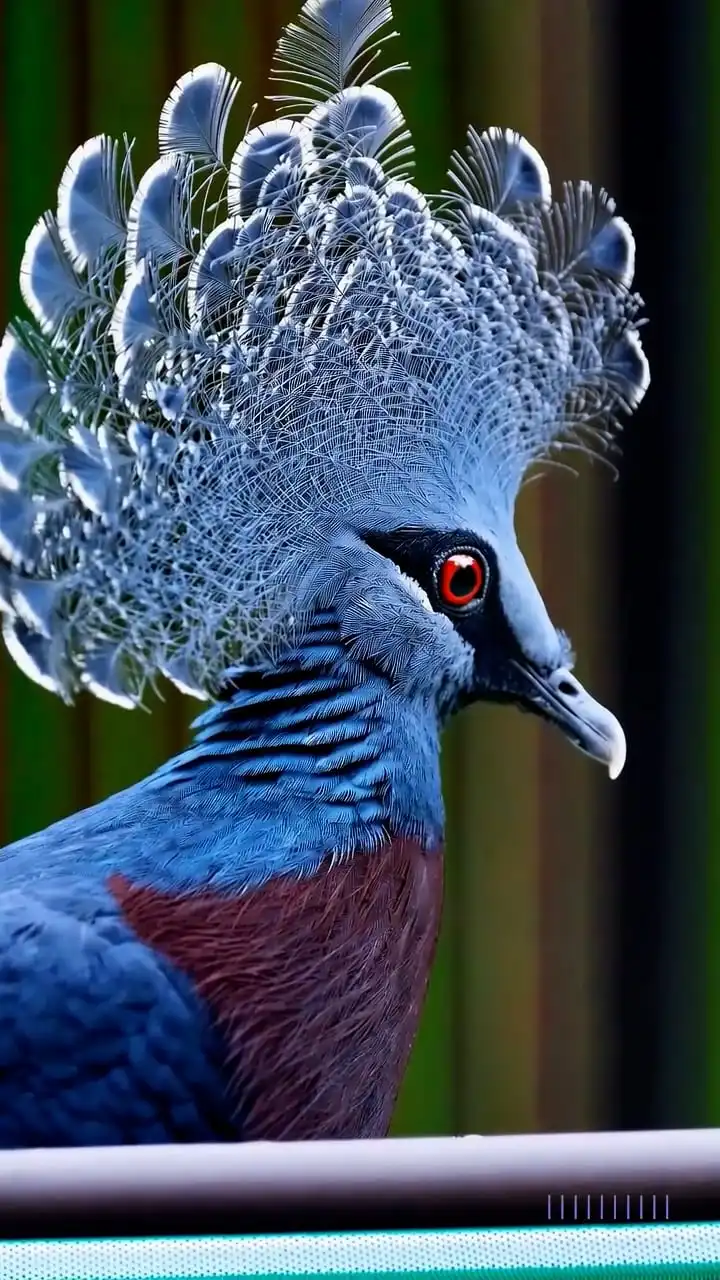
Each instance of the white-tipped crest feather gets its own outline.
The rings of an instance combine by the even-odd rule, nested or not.
[[[38,222],[28,238],[20,269],[20,286],[23,299],[44,333],[51,334],[58,329],[62,321],[73,312],[79,312],[88,301],[64,252],[54,219],[49,215],[44,215]]]
[[[74,151],[67,164],[59,185],[57,219],[60,236],[77,270],[83,270],[96,262],[104,249],[123,247],[126,232],[125,217],[117,172],[117,144],[105,135],[100,135],[89,140]]]
[[[190,254],[190,203],[192,191],[192,162],[180,153],[172,153],[155,162],[140,180],[129,210],[126,255],[127,270],[131,271],[142,257],[151,257],[159,266]]]
[[[207,164],[222,165],[224,140],[228,119],[241,82],[219,64],[210,62],[197,67],[180,78],[162,108],[159,127],[159,149],[161,154],[183,152]]]
[[[29,425],[40,401],[47,395],[49,390],[47,377],[40,363],[20,341],[18,336],[8,328],[0,344],[0,409],[9,424],[18,427],[25,427]]]

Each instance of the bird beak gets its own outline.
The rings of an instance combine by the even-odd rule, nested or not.
[[[567,668],[558,668],[549,675],[541,673],[530,665],[513,660],[513,690],[524,709],[530,710],[557,725],[570,740],[584,753],[607,766],[611,779],[616,779],[622,771],[626,757],[626,739],[621,725],[612,713],[593,698]]]

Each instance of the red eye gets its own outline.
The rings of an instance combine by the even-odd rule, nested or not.
[[[484,562],[479,558],[468,553],[453,553],[441,565],[438,576],[439,595],[445,604],[455,607],[462,607],[477,599],[483,591],[486,575]]]

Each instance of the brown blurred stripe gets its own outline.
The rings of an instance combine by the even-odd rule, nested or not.
[[[607,930],[602,929],[603,886],[608,870],[607,848],[612,829],[614,793],[608,779],[597,766],[572,750],[559,734],[546,729],[539,740],[540,811],[539,837],[538,942],[539,999],[538,1124],[542,1130],[573,1130],[597,1126],[602,1080],[607,1074],[608,1027],[604,983],[609,965]],[[553,470],[539,484],[542,589],[554,622],[568,631],[578,654],[578,673],[594,692],[612,702],[608,677],[613,664],[612,549],[605,515],[611,498],[612,474],[605,467],[577,457],[578,479]],[[607,101],[609,69],[603,55],[598,0],[568,5],[562,0],[542,0],[540,7],[541,98],[539,143],[558,195],[564,180],[584,178],[609,187],[611,179],[598,163],[600,138],[606,122],[598,104]]]

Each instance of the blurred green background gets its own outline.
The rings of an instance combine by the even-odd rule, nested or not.
[[[474,709],[447,736],[445,762],[449,830],[447,914],[428,1008],[395,1123],[402,1133],[496,1132],[694,1124],[720,1122],[720,876],[714,843],[720,834],[717,644],[720,634],[713,549],[720,544],[720,316],[716,287],[720,266],[713,214],[719,212],[720,4],[649,5],[607,0],[394,0],[402,53],[413,65],[397,88],[415,138],[418,180],[428,191],[442,188],[450,149],[462,143],[466,123],[508,125],[525,132],[546,158],[555,183],[585,176],[615,193],[638,238],[638,286],[648,302],[652,324],[646,339],[655,381],[628,433],[618,485],[605,467],[580,464],[578,478],[553,473],[523,492],[519,516],[522,543],[557,623],[569,631],[577,650],[579,676],[626,719],[630,753],[626,774],[616,786],[551,731],[506,709]],[[0,292],[5,320],[20,306],[17,272],[26,235],[43,209],[54,205],[57,182],[72,148],[96,132],[136,136],[135,172],[155,157],[158,112],[176,77],[200,61],[220,60],[243,78],[238,114],[270,114],[261,97],[275,39],[300,0],[0,0],[3,70]],[[28,682],[0,655],[0,839],[12,840],[139,778],[183,743],[192,709],[171,693],[148,714],[121,712],[86,700],[70,711]]]

